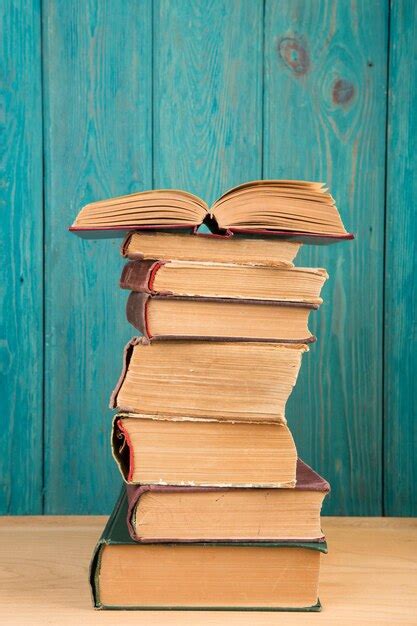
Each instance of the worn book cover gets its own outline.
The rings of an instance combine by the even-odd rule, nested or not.
[[[254,300],[262,302],[289,302],[321,305],[320,292],[329,275],[323,268],[250,266],[234,263],[202,262],[192,262],[173,260],[168,261],[147,259],[129,261],[123,268],[120,280],[120,288],[152,295],[169,295],[174,296]]]
[[[329,483],[299,458],[297,462],[295,487],[290,489],[238,488],[156,485],[126,485],[128,504],[127,524],[130,535],[137,542],[159,542],[237,541],[273,541],[278,537],[290,541],[325,541],[320,524],[321,505],[330,488]]]
[[[122,372],[110,399],[110,407],[125,413],[133,413],[177,419],[196,419],[237,422],[256,422],[285,423],[285,404],[296,382],[301,363],[302,356],[309,348],[304,344],[260,342],[172,341],[149,341],[142,337],[134,337],[125,347]]]
[[[265,301],[238,298],[188,297],[169,295],[153,295],[132,291],[128,298],[126,306],[126,316],[130,324],[149,340],[182,340],[187,339],[217,341],[241,341],[304,344],[315,342],[316,338],[309,330],[307,324],[310,311],[318,309],[318,305],[312,303]]]
[[[169,231],[135,231],[129,232],[122,243],[120,252],[123,257],[133,260],[173,260],[226,263],[235,263],[251,267],[261,266],[268,267],[294,267],[294,260],[300,249],[302,244],[284,239],[254,236],[248,237],[237,235],[230,237],[212,234],[207,232],[189,233]]]
[[[126,522],[127,510],[126,494],[123,490],[93,554],[90,570],[90,581],[94,605],[98,609],[129,610],[240,610],[283,611],[317,611],[321,608],[317,595],[320,553],[328,552],[326,542],[288,542],[276,541],[267,543],[245,542],[219,542],[215,544],[201,543],[190,545],[172,543],[164,544],[143,544],[133,541],[129,534]],[[275,585],[279,578],[282,584]]]

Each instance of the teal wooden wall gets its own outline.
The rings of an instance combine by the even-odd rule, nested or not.
[[[417,150],[417,4],[408,0],[333,0],[4,0],[0,5],[1,39],[0,107],[1,145],[0,172],[1,231],[0,296],[2,307],[0,343],[1,401],[0,509],[4,513],[108,513],[121,483],[110,456],[108,397],[120,371],[122,346],[133,334],[124,318],[125,297],[117,286],[121,264],[117,241],[87,242],[66,233],[79,207],[90,200],[157,186],[180,186],[211,200],[232,185],[253,178],[309,178],[328,181],[347,225],[358,234],[356,242],[323,248],[305,247],[297,262],[327,267],[331,277],[324,291],[325,303],[313,321],[319,340],[305,358],[299,383],[288,405],[288,418],[302,456],[329,479],[334,490],[326,505],[326,513],[353,515],[412,515],[417,513],[417,466],[413,449],[417,438],[413,407],[417,404],[416,307],[417,216],[415,211]]]

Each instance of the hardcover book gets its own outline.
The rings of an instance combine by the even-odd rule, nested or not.
[[[285,405],[298,376],[302,355],[308,348],[304,344],[277,343],[196,341],[156,342],[149,343],[146,339],[134,337],[125,348],[122,373],[110,400],[110,407],[126,412],[177,419],[197,419],[236,422],[270,422],[285,423]]]
[[[295,487],[297,453],[291,433],[285,424],[236,423],[193,420],[151,419],[144,415],[119,414],[114,418],[112,441],[113,455],[126,482],[136,484],[208,486],[271,487]]]
[[[255,266],[293,267],[293,262],[301,246],[300,243],[279,238],[254,236],[248,237],[236,235],[232,237],[200,232],[179,233],[174,231],[166,232],[145,230],[129,232],[122,243],[121,250],[121,255],[132,260],[143,259],[175,260],[226,263],[234,263],[242,265]]]
[[[264,181],[260,180],[246,183],[227,191],[210,208],[203,200],[188,192],[170,189],[145,191],[91,203],[82,208],[70,230],[78,234],[89,233],[92,237],[96,231],[108,232],[112,235],[132,230],[163,228],[196,229],[204,223],[213,231],[230,235],[234,233],[269,235],[292,238],[302,241],[326,240],[330,242],[353,237],[344,227],[334,201],[323,183],[300,181],[270,180]]]
[[[304,344],[316,341],[308,327],[308,320],[311,310],[318,308],[318,304],[301,302],[246,300],[238,298],[221,298],[187,297],[168,295],[153,295],[132,291],[127,301],[126,310],[127,319],[146,339],[161,340],[177,340],[244,341]]]
[[[287,540],[324,541],[320,523],[320,514],[323,501],[330,488],[328,483],[298,458],[296,474],[296,484],[294,489],[197,487],[150,485],[127,485],[128,509],[128,529],[133,540],[145,542],[249,541],[272,541],[278,538]]]
[[[120,283],[121,288],[153,295],[166,295],[186,297],[217,298],[304,303],[318,305],[322,303],[320,292],[328,276],[324,269],[302,268],[285,268],[248,266],[230,263],[145,260],[128,262],[123,268]]]
[[[277,540],[269,542],[221,542],[211,543],[201,542],[190,544],[172,542],[163,544],[144,544],[133,541],[129,535],[126,522],[127,510],[126,495],[122,493],[97,545],[92,560],[90,570],[90,581],[95,607],[99,609],[150,609],[214,610],[319,611],[318,584],[321,553],[328,551],[325,542],[288,542]]]

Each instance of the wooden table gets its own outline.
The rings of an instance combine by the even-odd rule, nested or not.
[[[12,517],[0,519],[0,622],[1,626],[72,625],[109,624],[147,626],[199,626],[223,624],[230,626],[262,626],[296,624],[320,625],[417,624],[417,519],[379,518],[324,518],[323,524],[329,543],[329,554],[323,557],[320,595],[324,608],[319,614],[191,612],[128,612],[94,611],[91,606],[87,576],[90,554],[105,522],[105,517]]]

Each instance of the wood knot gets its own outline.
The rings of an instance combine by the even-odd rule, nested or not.
[[[278,44],[278,52],[286,65],[293,71],[296,76],[300,76],[304,75],[308,72],[310,65],[310,60],[309,55],[305,47],[301,43],[300,41],[294,38],[282,38]]]
[[[352,82],[345,79],[336,79],[333,85],[332,94],[333,103],[343,106],[346,105],[353,99],[355,92],[355,88]]]

